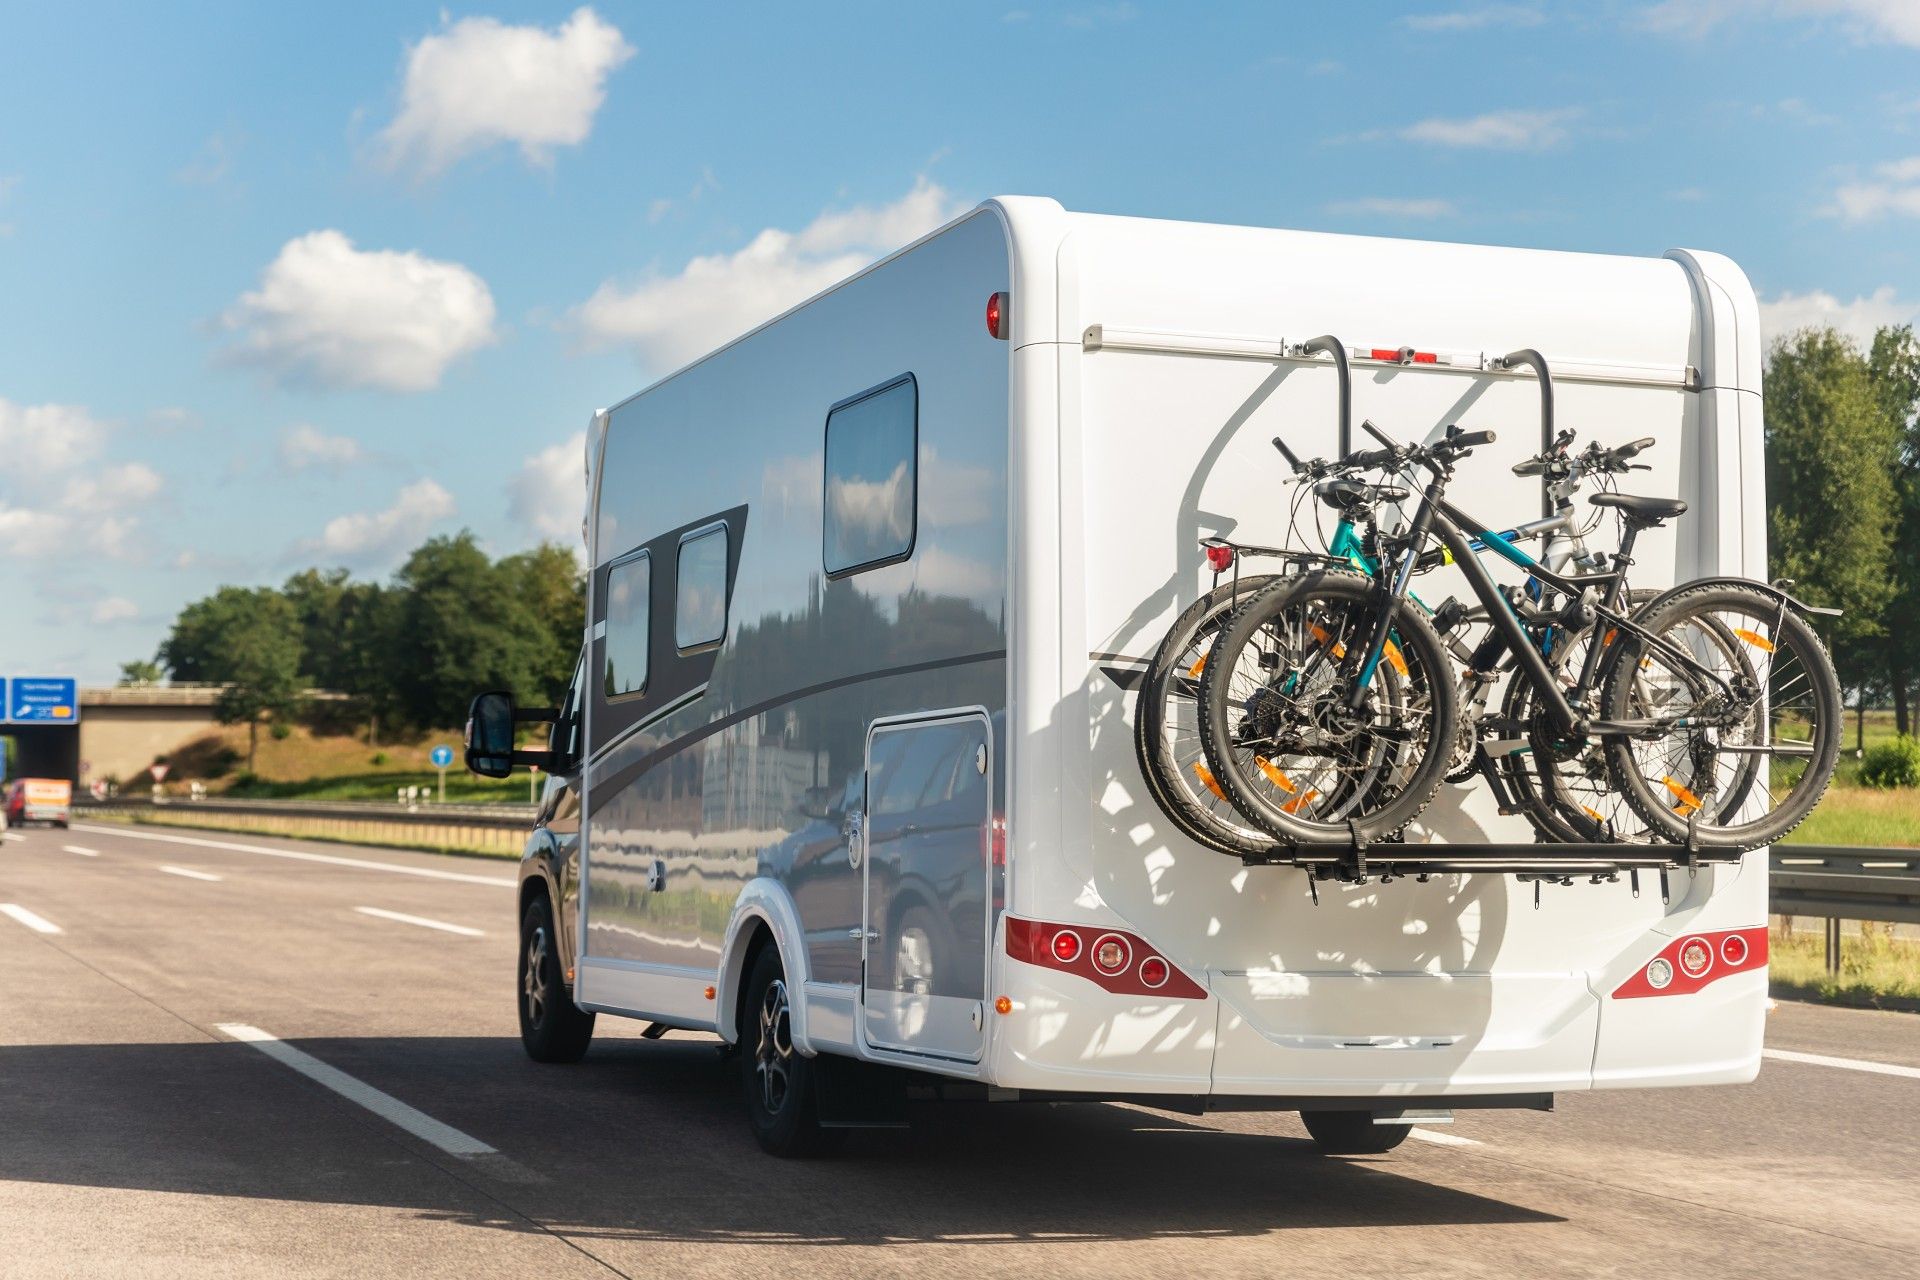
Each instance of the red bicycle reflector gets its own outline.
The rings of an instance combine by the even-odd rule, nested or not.
[[[1151,988],[1158,988],[1164,985],[1170,976],[1170,968],[1165,960],[1157,956],[1148,956],[1139,966],[1139,976],[1142,983]]]
[[[993,293],[988,300],[985,313],[987,329],[992,337],[1003,340],[1008,339],[1010,322],[1009,295],[1003,291]]]
[[[1077,934],[1067,930],[1063,930],[1054,936],[1051,946],[1054,957],[1062,963],[1071,963],[1079,957],[1082,947],[1081,939]]]
[[[1235,550],[1230,546],[1214,544],[1206,546],[1206,556],[1214,572],[1224,572],[1232,567],[1235,559]]]

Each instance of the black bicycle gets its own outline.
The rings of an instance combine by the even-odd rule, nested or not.
[[[1330,569],[1270,585],[1220,629],[1204,666],[1199,735],[1211,773],[1238,811],[1286,845],[1332,845],[1383,840],[1398,834],[1431,800],[1457,751],[1460,707],[1444,644],[1422,611],[1408,600],[1408,583],[1434,540],[1462,571],[1529,697],[1540,744],[1565,756],[1598,748],[1612,785],[1657,838],[1698,848],[1742,850],[1775,841],[1805,818],[1830,782],[1840,738],[1840,693],[1831,662],[1805,615],[1816,612],[1777,586],[1726,577],[1687,583],[1629,611],[1624,575],[1638,535],[1684,513],[1682,501],[1602,492],[1590,501],[1622,516],[1622,542],[1609,570],[1571,575],[1551,570],[1445,499],[1455,464],[1494,435],[1449,428],[1444,438],[1425,446],[1394,446],[1390,469],[1430,473],[1410,527],[1382,543],[1391,571],[1369,576]],[[1496,584],[1475,556],[1476,542],[1510,560],[1563,602],[1550,610]],[[1541,651],[1547,634],[1558,635],[1571,663]]]

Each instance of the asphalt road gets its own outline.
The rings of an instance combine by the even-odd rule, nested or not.
[[[512,867],[503,863],[263,838],[101,827],[19,832],[0,847],[0,1277],[511,1275],[1271,1276],[1281,1274],[1784,1276],[1912,1274],[1920,1240],[1920,1017],[1781,1004],[1770,1018],[1769,1051],[1877,1063],[1887,1071],[1775,1058],[1751,1087],[1562,1096],[1556,1114],[1464,1112],[1442,1135],[1366,1161],[1318,1158],[1291,1114],[1182,1118],[1122,1106],[931,1106],[908,1133],[860,1134],[830,1162],[780,1163],[757,1152],[740,1117],[735,1078],[706,1037],[639,1040],[638,1026],[607,1019],[583,1064],[543,1068],[522,1056],[514,1026]]]

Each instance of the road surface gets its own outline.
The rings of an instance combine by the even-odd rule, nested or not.
[[[640,1040],[637,1025],[607,1019],[583,1064],[541,1067],[522,1056],[514,1026],[512,864],[255,837],[86,825],[12,833],[0,847],[0,1277],[139,1276],[944,1276],[1605,1275],[1793,1276],[1910,1274],[1920,1242],[1920,1017],[1781,1004],[1769,1019],[1770,1061],[1751,1087],[1562,1096],[1556,1114],[1471,1112],[1380,1159],[1323,1160],[1291,1114],[1182,1118],[1123,1106],[929,1108],[910,1132],[861,1134],[829,1162],[776,1162],[757,1152],[741,1119],[735,1077],[708,1037]]]

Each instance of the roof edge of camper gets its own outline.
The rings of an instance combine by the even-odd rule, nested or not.
[[[1220,334],[1123,327],[1095,323],[1084,330],[1081,345],[1086,352],[1114,351],[1279,362],[1317,363],[1322,349],[1276,337]],[[1529,365],[1517,362],[1508,367],[1509,353],[1420,351],[1400,344],[1396,346],[1349,346],[1345,353],[1350,364],[1373,367],[1398,367],[1416,371],[1459,374],[1519,380],[1537,376]],[[1552,378],[1564,382],[1663,388],[1697,392],[1704,386],[1696,366],[1651,366],[1555,357]]]

